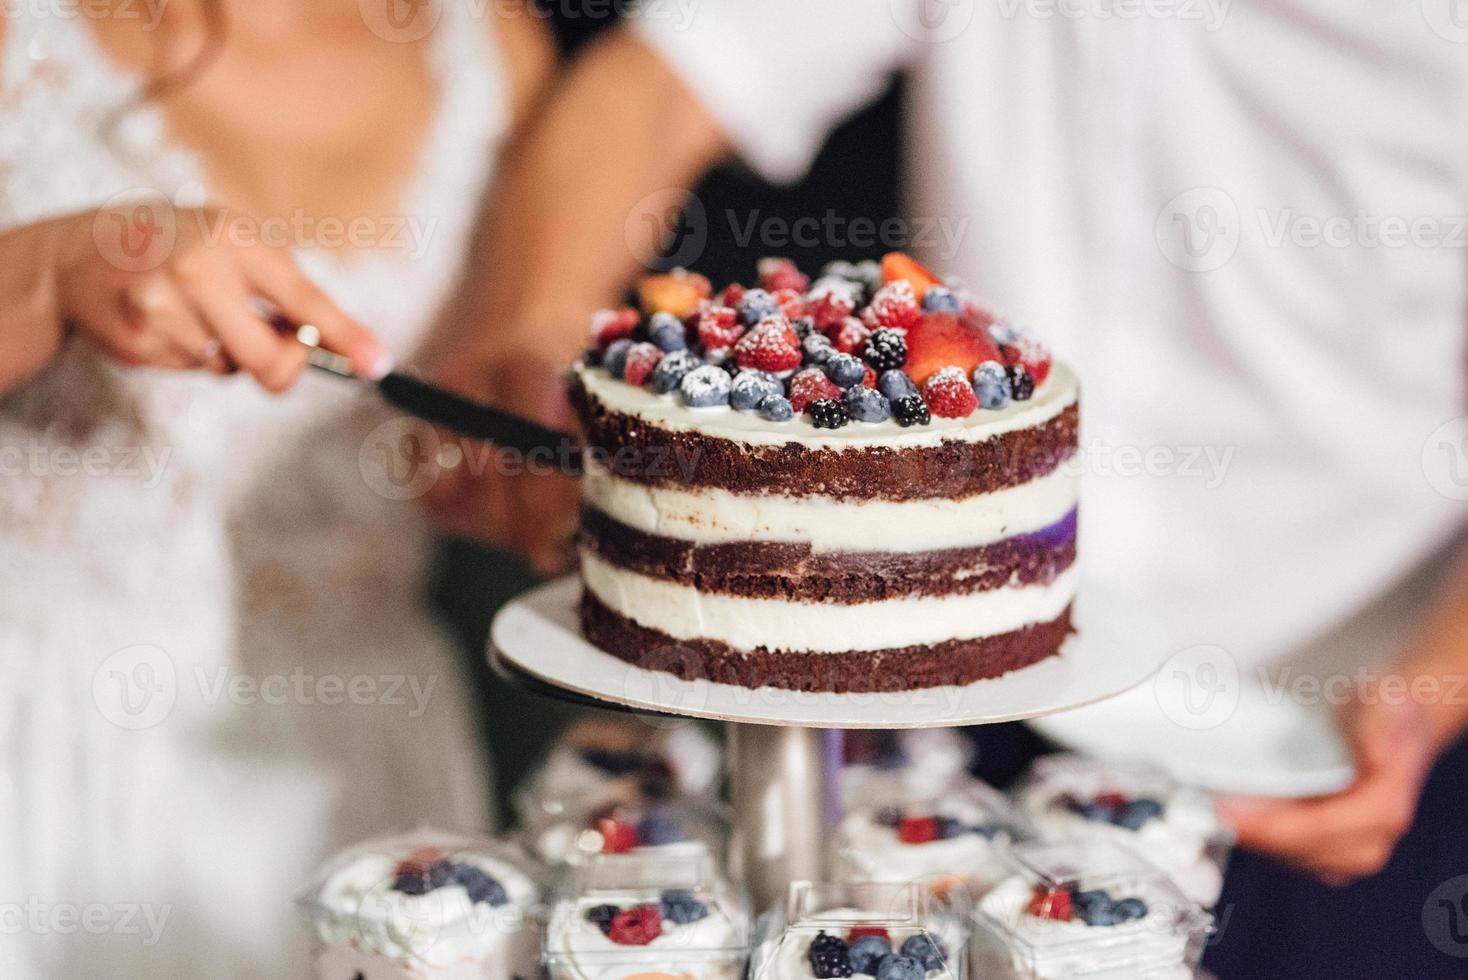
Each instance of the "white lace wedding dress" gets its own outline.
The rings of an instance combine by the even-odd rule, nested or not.
[[[300,977],[307,972],[302,935],[289,901],[313,863],[345,841],[421,819],[472,828],[488,820],[486,779],[455,654],[423,606],[430,541],[411,501],[375,475],[389,412],[352,384],[313,375],[284,397],[267,397],[245,379],[120,368],[73,341],[52,368],[0,402],[0,975],[7,979]],[[200,164],[188,151],[166,143],[159,115],[143,107],[104,137],[105,120],[136,93],[139,81],[109,64],[76,5],[12,4],[0,69],[0,230],[100,204],[120,192],[149,187],[186,206],[206,199]],[[447,3],[429,46],[441,91],[436,123],[401,212],[432,231],[421,254],[394,247],[350,255],[303,250],[303,267],[348,311],[375,328],[399,357],[416,345],[457,274],[477,201],[507,124],[506,83],[483,20],[469,21],[466,4]]]

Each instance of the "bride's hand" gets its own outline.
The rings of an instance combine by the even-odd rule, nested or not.
[[[240,216],[215,209],[161,209],[156,217],[142,207],[123,207],[77,216],[56,269],[57,306],[64,323],[87,334],[102,349],[124,364],[228,373],[237,369],[248,373],[270,392],[288,389],[305,366],[306,347],[272,327],[255,302],[265,299],[292,321],[317,326],[323,347],[346,356],[360,375],[379,376],[389,367],[385,352],[370,332],[345,314],[302,274],[288,250],[229,232]]]

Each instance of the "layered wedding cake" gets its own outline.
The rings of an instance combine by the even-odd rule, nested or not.
[[[1077,450],[1078,390],[1075,376],[1036,341],[1019,333],[903,254],[880,263],[834,263],[813,284],[787,260],[761,260],[758,286],[731,285],[714,295],[706,278],[682,270],[645,279],[638,289],[641,307],[601,311],[593,321],[593,346],[574,369],[570,389],[587,440],[580,548],[583,630],[593,644],[635,665],[744,686],[844,692],[915,689],[995,677],[1055,655],[1072,629],[1077,480],[1068,462]]]

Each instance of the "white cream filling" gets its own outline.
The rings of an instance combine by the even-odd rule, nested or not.
[[[1021,485],[962,499],[864,500],[773,494],[740,494],[717,488],[690,488],[648,485],[617,477],[600,464],[588,461],[583,484],[584,499],[601,512],[641,532],[701,543],[745,541],[809,542],[817,552],[853,551],[918,551],[983,545],[1050,526],[1076,508],[1079,475],[1066,466]]]
[[[573,368],[589,394],[611,412],[638,417],[657,427],[674,431],[689,431],[752,445],[777,446],[795,441],[808,448],[838,449],[880,446],[900,449],[936,445],[949,440],[980,442],[1007,432],[1039,425],[1057,416],[1078,399],[1078,387],[1074,375],[1065,365],[1055,364],[1046,380],[1028,401],[1014,402],[1001,411],[981,410],[959,419],[933,417],[929,425],[903,428],[894,421],[879,423],[852,423],[835,430],[816,429],[804,418],[781,423],[766,420],[756,412],[741,412],[727,406],[692,409],[684,405],[676,394],[661,395],[611,377],[604,369],[578,364]]]
[[[852,604],[807,603],[699,592],[696,588],[619,569],[582,548],[581,568],[584,584],[607,608],[648,628],[658,630],[682,641],[701,638],[720,641],[738,650],[835,652],[877,650],[993,636],[1057,618],[1074,598],[1077,583],[1075,568],[1068,569],[1048,583],[945,596],[916,596]]]

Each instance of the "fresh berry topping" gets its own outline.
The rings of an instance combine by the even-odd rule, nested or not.
[[[902,810],[895,806],[886,806],[877,810],[872,818],[877,825],[894,829],[899,826],[903,816]]]
[[[621,911],[612,920],[607,930],[607,936],[613,942],[622,945],[631,945],[642,946],[650,943],[662,934],[661,914],[658,905],[640,905]]]
[[[419,896],[445,886],[452,881],[454,865],[444,857],[441,849],[434,847],[416,849],[397,866],[393,889],[404,894]]]
[[[930,411],[920,395],[914,394],[899,397],[892,400],[891,405],[893,416],[900,426],[907,427],[914,425],[927,425],[930,421]]]
[[[718,305],[732,308],[736,306],[746,291],[742,284],[733,281],[725,287],[717,296],[716,301]]]
[[[638,284],[637,291],[640,304],[646,313],[668,312],[680,318],[689,314],[699,302],[708,298],[711,293],[711,284],[704,276],[679,268],[668,273],[646,277]]]
[[[426,873],[429,867],[443,860],[445,856],[444,852],[441,848],[429,846],[416,849],[410,853],[398,866],[397,870],[398,874],[419,874]]]
[[[987,360],[978,365],[973,374],[973,385],[981,407],[988,410],[1002,409],[1008,405],[1011,399],[1011,384],[1005,367],[997,361]]]
[[[811,333],[804,337],[801,344],[805,362],[818,365],[823,364],[836,351],[829,338],[822,333]]]
[[[1089,926],[1104,927],[1116,925],[1121,921],[1115,910],[1115,904],[1106,892],[1098,890],[1076,892],[1073,898],[1073,904],[1076,916]]]
[[[638,846],[638,835],[636,825],[611,818],[602,818],[596,821],[596,829],[602,836],[602,852],[611,854],[627,852]]]
[[[847,936],[847,943],[853,943],[864,937],[877,937],[887,942],[890,948],[890,933],[883,926],[855,925],[849,930]]]
[[[908,361],[904,370],[921,385],[934,372],[945,366],[958,366],[967,376],[984,360],[1001,360],[1000,352],[983,327],[973,320],[947,313],[931,313],[922,314],[920,321],[907,332]]]
[[[835,331],[832,341],[838,351],[848,354],[858,355],[864,350],[871,333],[871,328],[855,317],[846,317]]]
[[[920,844],[937,840],[939,836],[937,821],[931,817],[904,817],[897,828],[897,837],[903,842],[909,844]]]
[[[816,331],[814,320],[808,315],[803,315],[790,318],[791,325],[795,332],[798,339],[802,340]]]
[[[805,368],[790,378],[788,395],[793,409],[796,413],[804,412],[813,401],[824,399],[836,399],[841,397],[841,389],[831,382],[820,368]]]
[[[851,354],[837,353],[828,358],[823,366],[827,377],[840,388],[849,388],[862,382],[865,373],[864,366],[860,359]]]
[[[1140,830],[1148,821],[1162,817],[1163,807],[1157,800],[1141,798],[1126,804],[1116,818],[1115,822],[1126,829],[1135,831]]]
[[[770,317],[763,320],[741,338],[734,348],[734,357],[739,367],[771,372],[783,372],[793,370],[802,364],[802,352],[797,336],[787,320],[782,317]]]
[[[864,354],[865,359],[874,369],[882,371],[901,368],[907,361],[908,351],[903,332],[889,328],[882,328],[873,332],[865,347]]]
[[[496,907],[509,903],[508,893],[501,883],[482,869],[474,865],[465,863],[457,863],[452,866],[452,882],[464,888],[471,902],[476,903],[482,902]]]
[[[710,914],[707,905],[695,898],[691,892],[684,890],[668,890],[661,893],[660,906],[661,914],[664,919],[680,925],[685,925],[705,918]]]
[[[898,954],[890,954],[878,962],[875,973],[876,980],[923,980],[925,972],[920,962],[914,957]]]
[[[944,816],[936,816],[935,820],[937,828],[937,834],[940,839],[948,839],[957,837],[965,833],[967,829],[963,823],[955,818]]]
[[[872,934],[851,939],[848,953],[850,965],[855,974],[874,975],[879,961],[884,957],[892,953],[891,943],[886,937]]]
[[[729,348],[738,341],[744,332],[744,327],[739,321],[735,310],[720,306],[713,306],[704,311],[699,318],[697,326],[697,334],[700,345],[707,351],[711,351]]]
[[[932,374],[924,387],[924,396],[931,413],[940,417],[957,418],[968,417],[978,406],[978,400],[964,370],[956,367],[945,367]]]
[[[1069,921],[1072,917],[1072,892],[1066,888],[1037,885],[1025,912],[1032,916],[1055,921]]]
[[[675,813],[665,807],[658,806],[651,809],[638,823],[637,828],[639,844],[643,846],[662,846],[681,842],[687,839],[682,826]]]
[[[759,260],[756,266],[759,283],[762,288],[771,292],[788,289],[798,293],[804,291],[809,283],[808,277],[801,273],[794,262],[787,258],[766,257]]]
[[[623,378],[628,384],[639,387],[644,383],[665,353],[655,343],[641,342],[632,345],[627,352],[624,363]]]
[[[791,402],[782,395],[770,395],[761,402],[758,408],[760,415],[769,421],[782,422],[788,421],[793,418],[795,413]]]
[[[638,311],[630,307],[623,307],[612,309],[600,309],[592,315],[591,328],[592,337],[598,347],[605,349],[615,340],[630,337],[640,322]]]
[[[922,313],[912,285],[905,280],[899,279],[886,284],[878,290],[864,314],[864,319],[874,328],[884,327],[906,329],[916,324]]]
[[[1008,369],[1012,398],[1016,401],[1025,401],[1031,399],[1036,386],[1036,381],[1023,364],[1015,364]]]
[[[652,376],[652,387],[655,392],[666,394],[678,388],[683,377],[702,364],[701,360],[688,350],[670,352],[665,355],[655,367]]]
[[[812,941],[808,952],[808,956],[813,975],[817,978],[827,978],[850,977],[853,971],[850,963],[847,943],[835,936],[831,936],[822,931]]]
[[[918,387],[911,377],[901,370],[885,370],[879,376],[877,382],[877,389],[890,400],[895,400],[902,397],[918,394]]]
[[[807,409],[811,416],[813,424],[817,428],[837,429],[847,424],[849,417],[842,402],[832,399],[818,399],[808,404]]]
[[[857,385],[846,390],[842,399],[848,415],[853,419],[861,422],[876,423],[887,421],[891,416],[891,407],[887,399],[873,388]]]
[[[861,384],[864,386],[875,390],[877,387],[877,372],[869,365],[864,365],[863,378]]]
[[[773,395],[783,397],[784,389],[780,381],[772,375],[760,370],[745,369],[735,375],[731,384],[730,403],[734,408],[743,411],[752,411],[757,409],[765,399]]]
[[[612,342],[607,348],[603,357],[603,365],[614,378],[623,378],[626,358],[634,342],[629,339],[623,338]]]
[[[747,326],[751,326],[767,316],[781,312],[778,304],[774,297],[767,291],[762,289],[753,289],[745,292],[738,302],[736,308],[740,321]]]
[[[1149,911],[1148,906],[1141,898],[1126,898],[1115,902],[1114,909],[1117,917],[1123,922],[1139,920],[1146,917]]]
[[[823,281],[813,288],[807,301],[806,310],[818,328],[825,329],[839,326],[845,318],[852,315],[856,306],[855,290],[850,283],[842,281]]]
[[[834,277],[844,279],[860,286],[869,294],[874,293],[882,283],[882,269],[876,261],[866,260],[860,262],[834,261],[822,268],[822,277]]]
[[[779,289],[772,292],[772,296],[782,313],[788,318],[793,319],[807,315],[808,308],[800,292],[792,289]]]
[[[931,286],[926,291],[922,299],[922,307],[924,311],[945,312],[957,314],[962,311],[962,304],[952,291],[942,286]]]
[[[942,942],[936,937],[926,933],[921,933],[910,937],[903,943],[900,949],[901,954],[916,959],[926,971],[930,971],[942,969],[947,958],[947,952]]]
[[[1033,378],[1036,385],[1042,384],[1048,376],[1052,361],[1051,353],[1045,345],[1029,337],[1020,337],[1014,343],[1002,349],[1007,358],[1013,357],[1017,363],[1022,364]]]
[[[1002,348],[1006,346],[1011,346],[1017,341],[1019,334],[1015,327],[1004,321],[994,321],[987,326],[987,330],[994,343]]]
[[[687,333],[681,319],[666,312],[657,312],[650,318],[648,326],[649,340],[664,352],[686,349],[687,345]]]
[[[881,270],[884,283],[905,282],[918,300],[922,300],[928,288],[941,285],[941,279],[911,257],[902,252],[893,252],[885,255],[882,260]]]
[[[719,366],[705,365],[693,369],[684,375],[679,383],[679,388],[684,404],[692,408],[714,407],[728,404],[731,385],[730,375]]]
[[[604,934],[608,932],[614,919],[620,913],[620,909],[617,905],[603,904],[588,908],[584,914],[586,920],[597,925]]]

